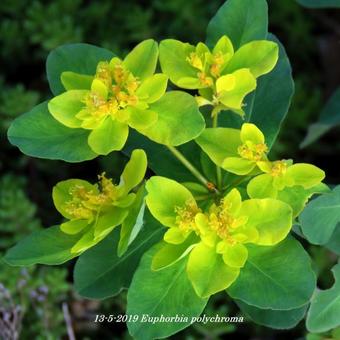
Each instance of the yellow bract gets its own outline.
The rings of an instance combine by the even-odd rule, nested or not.
[[[191,52],[186,59],[188,63],[199,71],[197,74],[199,80],[201,84],[208,87],[213,87],[214,83],[213,77],[216,79],[220,77],[223,67],[230,58],[232,54],[228,53],[224,54],[220,51],[211,53],[206,47],[201,53],[197,52]],[[198,49],[199,45],[196,49]]]
[[[185,233],[192,231],[194,231],[198,234],[198,229],[196,226],[195,222],[195,218],[196,214],[200,212],[202,210],[197,207],[197,205],[194,201],[190,200],[188,200],[184,206],[180,207],[179,206],[175,207],[175,213],[177,214],[176,219],[176,224],[181,231]]]
[[[90,92],[85,97],[83,101],[85,105],[83,110],[78,113],[76,117],[83,121],[82,127],[87,128],[92,128],[101,122],[108,116],[121,122],[126,122],[129,116],[124,109],[130,106],[134,107],[141,103],[136,93],[141,83],[139,79],[133,75],[130,71],[125,68],[122,62],[119,58],[113,58],[110,63],[106,62],[100,62],[97,67],[96,74],[92,83]],[[140,108],[144,109],[148,106],[144,103]]]
[[[253,161],[258,161],[262,160],[267,153],[268,152],[268,148],[266,144],[264,143],[260,143],[256,144],[251,141],[246,141],[245,143],[238,147],[238,153],[242,158]]]
[[[76,184],[70,187],[69,194],[72,199],[64,203],[64,208],[67,213],[72,216],[73,219],[85,219],[91,222],[99,211],[105,210],[105,207],[110,207],[115,200],[117,199],[118,195],[118,190],[117,186],[112,183],[112,180],[105,177],[105,173],[98,176],[99,180],[99,184],[100,190],[86,188],[86,187],[80,184]]]
[[[270,173],[273,177],[278,177],[284,175],[286,172],[288,167],[285,161],[281,160],[279,161],[277,161],[273,162],[272,167]]]

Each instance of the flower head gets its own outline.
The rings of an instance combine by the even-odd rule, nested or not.
[[[280,199],[290,204],[294,209],[294,216],[297,216],[311,195],[320,190],[324,190],[320,185],[325,176],[324,171],[314,165],[305,163],[299,163],[293,164],[292,160],[280,160],[278,161],[262,161],[257,163],[258,167],[263,173],[251,179],[247,186],[247,192],[250,198],[259,198],[270,197]]]
[[[49,101],[49,110],[56,120],[71,128],[82,128],[90,131],[88,138],[89,145],[96,154],[106,154],[114,150],[120,150],[124,145],[128,136],[128,126],[141,131],[156,123],[158,116],[157,112],[152,109],[152,104],[156,102],[164,95],[167,85],[167,76],[163,74],[154,74],[157,61],[158,51],[156,43],[152,40],[146,40],[138,45],[122,60],[116,56],[109,61],[100,61],[97,66],[95,74],[87,80],[88,88],[86,86],[80,87],[79,82],[73,82],[77,85],[70,85],[70,78],[81,79],[86,76],[74,74],[67,72],[67,77],[62,76],[62,80],[68,78],[64,81],[67,91]],[[149,53],[150,57],[146,62],[148,67],[141,69],[139,59]]]
[[[248,256],[247,245],[251,243],[266,246],[274,245],[284,239],[290,230],[292,223],[292,209],[285,203],[272,199],[250,199],[243,201],[238,190],[234,189],[218,202],[211,204],[205,211],[199,207],[189,190],[182,185],[170,179],[157,176],[151,178],[146,185],[147,192],[146,203],[153,216],[169,229],[164,236],[163,246],[153,258],[153,269],[158,270],[174,263],[184,256],[189,255],[187,266],[188,276],[198,295],[206,297],[226,288],[235,281]],[[211,280],[212,271],[216,280]]]
[[[205,153],[210,157],[212,161],[225,170],[237,175],[242,176],[247,175],[251,178],[247,186],[247,193],[250,198],[275,198],[285,202],[293,208],[294,213],[294,217],[299,214],[311,196],[315,193],[319,193],[327,191],[327,187],[321,183],[325,176],[325,172],[312,164],[302,163],[293,164],[293,160],[281,160],[269,161],[267,155],[269,150],[266,144],[264,136],[260,129],[253,124],[248,123],[244,123],[240,130],[228,128],[216,128],[206,129],[196,140]]]
[[[249,123],[244,123],[240,130],[228,128],[215,128],[207,129],[195,140],[214,162],[225,170],[238,175],[246,175],[250,173],[256,168],[259,163],[267,160],[268,147],[267,147],[263,133],[253,124]]]
[[[72,179],[60,182],[53,188],[53,197],[54,203],[57,209],[67,221],[61,224],[60,228],[64,233],[81,235],[77,243],[72,247],[71,252],[76,253],[80,253],[96,244],[112,231],[113,228],[121,224],[129,214],[129,207],[135,202],[136,194],[130,191],[141,182],[145,174],[147,162],[144,150],[134,150],[129,161],[125,167],[121,176],[120,183],[116,184],[103,173],[99,175],[97,184],[92,184],[86,181],[78,179]]]
[[[231,110],[243,116],[243,101],[246,95],[251,92],[256,88],[256,78],[271,71],[278,59],[278,47],[276,43],[267,41],[254,41],[244,45],[235,52],[231,40],[226,36],[222,36],[217,42],[213,49],[209,49],[205,44],[199,43],[195,46],[172,39],[163,40],[160,45],[160,60],[163,72],[168,75],[173,83],[180,87],[187,89],[199,89],[199,96],[197,99],[199,105],[211,105],[215,106],[214,112],[224,110]]]

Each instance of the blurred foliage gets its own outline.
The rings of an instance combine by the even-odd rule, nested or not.
[[[58,215],[53,208],[50,193],[52,186],[61,179],[76,177],[93,180],[103,170],[114,176],[120,173],[124,157],[118,154],[88,162],[69,165],[62,162],[32,159],[23,155],[6,141],[6,131],[12,119],[31,108],[39,101],[46,99],[50,96],[44,69],[45,60],[49,51],[61,44],[76,42],[86,42],[112,49],[116,54],[123,54],[141,40],[152,37],[158,40],[165,38],[175,38],[190,42],[204,40],[206,27],[209,20],[224,0],[205,1],[201,0],[115,0],[92,1],[88,0],[1,0],[0,5],[0,62],[3,67],[0,86],[0,252],[25,234],[40,227],[58,221]],[[324,104],[334,89],[332,80],[325,77],[326,73],[336,78],[339,71],[339,64],[330,65],[324,58],[324,47],[328,42],[327,38],[339,34],[340,11],[331,10],[308,10],[291,1],[268,0],[269,6],[270,29],[284,44],[293,67],[296,91],[291,108],[274,149],[275,157],[291,157],[313,163],[325,169],[328,175],[328,182],[340,183],[340,176],[334,161],[330,162],[340,150],[340,144],[336,130],[304,150],[299,150],[298,146],[303,139],[309,124],[315,121]],[[9,267],[0,263],[0,280],[7,288],[16,304],[23,307],[24,313],[22,339],[59,339],[65,332],[61,304],[69,295],[70,287],[66,280],[68,270],[42,267],[31,268],[27,271]],[[100,302],[78,299],[69,299],[76,333],[81,338],[113,338],[111,327],[115,327],[114,339],[130,339],[123,324],[94,325],[93,321],[96,313],[111,314],[122,314],[125,309],[126,292],[117,297]],[[237,327],[233,325],[195,325],[177,335],[175,339],[220,339],[230,336],[230,332],[242,338],[275,339],[296,339],[305,335],[303,323],[290,332],[275,331],[247,322]],[[334,260],[331,254],[317,246],[310,249],[316,261],[316,269],[321,275],[320,285],[323,289],[332,285],[332,279],[328,272]],[[206,314],[237,314],[238,308],[232,303],[225,304],[225,296],[219,295],[209,303]],[[308,334],[308,340],[337,337],[336,333],[321,335]],[[328,48],[335,53],[338,48],[332,46]]]
[[[0,305],[2,309],[0,319],[6,319],[6,314],[10,316],[14,313],[20,313],[20,323],[14,326],[20,333],[20,339],[60,339],[65,333],[65,326],[61,309],[61,302],[65,301],[72,286],[67,281],[67,269],[59,268],[40,267],[18,268],[8,266],[5,262],[0,262],[0,282],[3,292],[0,296]],[[25,191],[26,181],[25,177],[6,174],[0,178],[0,254],[29,233],[41,228],[41,224],[36,215],[37,206],[27,197]],[[7,299],[7,303],[3,300]]]
[[[20,335],[19,339],[52,339],[61,339],[66,333],[66,328],[63,316],[61,303],[66,300],[67,295],[70,290],[70,284],[66,281],[67,270],[62,268],[34,267],[30,267],[27,269],[10,267],[5,264],[0,262],[0,282],[10,293],[12,301],[16,308],[21,311],[22,321]],[[9,307],[7,312],[12,313]]]
[[[23,186],[25,182],[25,178],[9,174],[0,178],[0,230],[1,234],[0,241],[0,251],[3,251],[7,249],[20,239],[24,237],[28,233],[38,229],[40,225],[39,219],[35,218],[36,206],[27,197],[23,189]]]
[[[34,91],[26,90],[22,84],[17,84],[13,86],[5,86],[3,79],[0,79],[0,130],[3,134],[8,128],[12,120],[22,113],[27,111],[37,104],[40,96],[38,92]]]

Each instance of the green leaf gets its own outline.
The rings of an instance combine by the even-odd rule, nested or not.
[[[335,229],[330,239],[326,245],[325,243],[325,247],[326,247],[334,253],[338,255],[340,255],[340,222]]]
[[[257,86],[256,90],[246,97],[245,102],[246,105],[244,109],[245,113],[244,121],[236,115],[229,112],[221,112],[219,115],[219,126],[224,126],[236,128],[240,128],[243,123],[248,122],[255,124],[265,135],[266,143],[269,148],[273,145],[279,132],[282,123],[288,111],[294,90],[294,84],[291,72],[291,67],[284,48],[275,36],[269,34],[268,39],[279,44],[279,59],[274,69],[268,74],[262,77],[257,80]]]
[[[310,125],[306,136],[299,147],[303,148],[308,146],[317,140],[325,134],[334,127],[339,126],[340,124],[340,88],[338,88],[331,97],[328,101],[325,106],[322,110],[320,114],[319,119],[316,123]]]
[[[140,183],[141,183],[144,178],[147,168],[147,156],[143,149],[136,149],[132,151],[130,159],[124,168],[120,178],[120,185],[124,190],[125,193],[128,193]]]
[[[237,300],[235,301],[240,308],[242,313],[246,315],[250,318],[256,323],[264,326],[276,329],[290,329],[295,327],[303,318],[306,312],[308,305],[296,309],[286,310],[282,310],[262,309],[249,305],[241,301]]]
[[[170,244],[163,241],[161,242],[161,246],[160,248],[153,257],[151,269],[153,270],[159,270],[167,267],[172,265],[184,257],[189,254],[193,247],[199,242],[199,238],[195,234],[191,234],[183,243],[174,245],[175,244]]]
[[[80,74],[70,71],[66,71],[61,74],[61,81],[63,86],[67,91],[70,90],[81,90],[81,89],[85,90],[89,90],[91,89],[91,85],[94,78],[93,76],[84,75]]]
[[[309,203],[299,217],[302,231],[309,242],[315,244],[326,244],[330,240],[331,236],[340,220],[340,186],[336,186],[331,193],[324,194]]]
[[[158,114],[155,112],[150,110],[146,110],[140,109],[136,107],[129,107],[124,111],[127,112],[129,116],[128,121],[128,125],[133,128],[139,131],[142,131],[152,125],[156,122],[158,118]]]
[[[311,8],[340,8],[340,0],[295,0],[301,5]]]
[[[222,258],[221,254],[217,254],[215,248],[206,246],[202,241],[190,252],[187,268],[188,276],[198,296],[205,298],[209,297],[209,296],[225,289],[231,285],[237,278],[240,272],[239,268],[234,268],[226,265]]]
[[[163,228],[149,215],[147,215],[143,229],[122,257],[118,257],[117,253],[117,249],[119,241],[119,231],[116,229],[97,245],[84,253],[80,256],[76,264],[74,272],[75,289],[81,295],[88,298],[101,299],[116,295],[124,288],[128,288],[130,284],[132,277],[137,267],[141,257],[150,247],[161,239],[163,232]]]
[[[277,44],[273,42],[264,40],[258,41],[253,41],[246,44],[236,51],[234,55],[223,72],[224,74],[233,72],[239,69],[244,68],[248,68],[250,71],[256,78],[269,72],[274,68],[278,59],[278,55],[279,49]]]
[[[289,232],[292,226],[292,208],[287,204],[278,200],[268,198],[266,199],[250,199],[243,202],[240,211],[240,216],[248,216],[246,227],[250,228],[255,227],[259,233],[259,237],[256,241],[257,244],[266,246],[270,246],[276,244],[284,239]]]
[[[158,57],[158,46],[156,42],[152,39],[148,39],[143,41],[136,46],[125,58],[123,63],[127,68],[135,77],[139,77],[142,81],[143,80],[148,77],[152,76],[155,71],[157,63]]]
[[[238,148],[242,143],[240,136],[240,131],[236,129],[228,128],[206,128],[202,133],[195,141],[210,158],[216,165],[222,166],[223,163],[226,157],[238,156]]]
[[[189,190],[182,185],[173,180],[159,176],[152,176],[146,183],[146,189],[148,193],[146,200],[147,205],[152,215],[164,225],[170,227],[176,227],[176,220],[177,214],[175,210],[176,207],[184,207],[189,202],[195,204],[195,200]]]
[[[144,186],[141,186],[136,195],[136,197],[133,203],[129,208],[129,213],[123,222],[121,228],[120,233],[120,237],[118,245],[118,256],[121,257],[125,253],[129,246],[133,241],[141,230],[143,223],[144,214],[145,206],[144,198],[146,193]]]
[[[30,111],[15,119],[8,131],[8,138],[11,143],[16,146],[25,154],[29,156],[55,160],[63,160],[67,162],[81,162],[87,160],[93,159],[97,156],[90,148],[87,141],[89,132],[83,129],[76,129],[68,128],[55,120],[49,112],[47,106],[47,101],[35,107]]]
[[[305,189],[301,186],[287,187],[283,190],[278,192],[277,199],[284,202],[288,204],[292,207],[293,211],[293,216],[294,218],[298,216],[304,208],[310,198],[315,194],[326,193],[330,191],[326,184],[321,183],[309,189]]]
[[[234,72],[230,74],[220,77],[216,82],[217,90],[219,94],[219,98],[220,102],[231,109],[242,110],[242,103],[246,95],[251,92],[256,88],[256,80],[251,72],[247,69],[239,69]],[[220,81],[226,78],[224,77],[233,77],[235,84],[233,88],[229,90],[225,91],[225,90],[219,88]]]
[[[95,75],[97,64],[101,61],[109,61],[115,56],[111,51],[91,45],[82,43],[78,43],[76,44],[70,44],[59,46],[49,54],[46,64],[47,78],[52,92],[55,96],[65,91],[63,84],[62,86],[61,78],[62,72],[69,71],[85,75]]]
[[[150,110],[154,111],[158,113],[158,118],[157,122],[140,132],[155,142],[162,144],[176,146],[187,142],[197,137],[201,133],[205,126],[205,121],[199,110],[195,98],[185,92],[177,91],[172,91],[166,93],[160,100],[150,105]]]
[[[264,0],[227,0],[221,7],[216,14],[211,20],[208,26],[207,33],[207,42],[209,46],[214,46],[222,35],[227,35],[233,43],[235,50],[250,41],[255,40],[265,39],[267,35],[268,23],[268,11],[267,2]]]
[[[53,226],[33,233],[20,241],[13,247],[8,250],[4,258],[7,263],[14,266],[27,266],[35,264],[58,265],[63,263],[77,256],[78,255],[70,251],[73,245],[80,239],[81,235],[72,235],[66,234],[61,231],[59,226]]]
[[[135,322],[128,322],[129,333],[137,340],[151,339],[167,337],[181,330],[190,325],[192,317],[196,317],[201,314],[207,302],[207,299],[201,299],[196,295],[186,274],[186,266],[187,258],[182,259],[170,267],[164,269],[159,271],[152,271],[151,266],[152,258],[159,248],[156,246],[151,249],[144,255],[138,268],[134,276],[128,292],[128,296],[127,315],[138,315],[139,319]],[[154,322],[156,323],[142,321],[143,315],[153,317],[174,317],[177,315],[187,317],[189,321],[181,322]]]
[[[308,312],[306,324],[307,328],[310,332],[319,333],[328,331],[339,326],[340,326],[340,264],[337,264],[332,270],[335,278],[335,282],[332,288],[325,290],[317,291],[312,301],[311,306]]]
[[[88,143],[92,150],[98,154],[102,155],[106,155],[113,151],[120,150],[122,149],[127,139],[129,130],[127,124],[114,120],[109,116],[101,123],[99,127],[91,131],[88,139]]]
[[[167,87],[168,77],[164,74],[159,73],[157,74],[152,75],[154,76],[149,77],[143,81],[139,88],[137,89],[136,94],[139,98],[141,98],[148,103],[152,103],[158,100],[165,92]]]
[[[184,86],[187,88],[199,88],[201,85],[198,79],[197,74],[197,70],[188,63],[187,58],[191,52],[195,50],[194,46],[182,42],[177,40],[171,39],[167,39],[162,41],[161,41],[159,49],[160,49],[160,61],[161,67],[163,72],[168,75],[171,81],[175,84],[179,86],[180,80],[184,78],[191,79],[192,81],[192,86]]]
[[[238,299],[248,304],[256,307],[265,309],[286,310],[298,308],[303,306],[308,303],[314,291],[316,283],[315,275],[311,267],[311,261],[308,255],[298,241],[292,238],[289,238],[274,246],[267,246],[247,245],[249,255],[246,264],[242,269],[238,278],[227,290],[228,294],[234,299]],[[251,287],[248,285],[251,281]]]
[[[59,95],[50,100],[48,104],[48,109],[49,111],[55,119],[64,125],[71,128],[80,128],[83,122],[75,117],[84,107],[83,99],[89,91],[83,90],[70,90]]]

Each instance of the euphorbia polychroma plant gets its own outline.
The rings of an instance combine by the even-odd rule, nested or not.
[[[264,0],[228,0],[209,23],[206,41],[194,45],[171,38],[159,42],[149,39],[141,42],[123,57],[101,48],[85,44],[64,45],[51,52],[47,61],[47,75],[54,97],[14,120],[8,132],[9,140],[27,155],[70,162],[80,162],[119,151],[130,158],[118,180],[103,173],[99,175],[97,185],[81,179],[67,179],[55,185],[52,196],[56,209],[61,213],[60,224],[30,235],[8,251],[4,259],[10,264],[22,266],[36,263],[54,265],[79,257],[74,271],[75,289],[87,298],[104,298],[118,294],[124,288],[128,289],[128,315],[172,316],[178,314],[190,317],[198,317],[213,294],[229,295],[239,306],[242,312],[257,323],[276,328],[292,328],[303,318],[316,288],[316,279],[311,267],[311,259],[295,237],[300,214],[314,194],[332,195],[331,191],[323,181],[326,173],[315,165],[295,162],[291,159],[273,159],[269,153],[288,109],[293,92],[293,84],[289,62],[282,46],[275,37],[267,32],[267,6]],[[143,323],[137,319],[128,320],[129,332],[136,338],[146,339],[169,336],[189,325],[191,320],[165,324]]]

